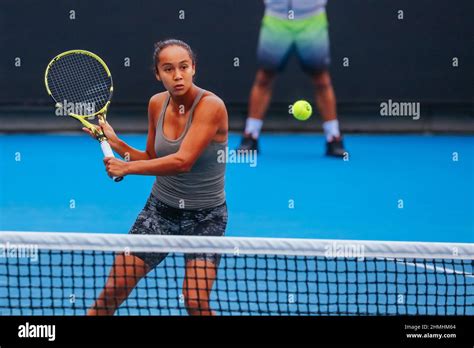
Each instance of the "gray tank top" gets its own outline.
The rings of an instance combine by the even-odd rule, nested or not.
[[[190,172],[167,176],[157,176],[151,192],[157,199],[166,204],[176,208],[196,210],[217,207],[225,202],[224,180],[225,170],[225,163],[219,163],[218,158],[221,151],[225,151],[228,142],[219,143],[212,141],[202,153],[193,166]],[[165,112],[170,100],[169,94],[161,112],[156,128],[155,149],[158,158],[166,156],[177,152],[190,127],[192,121],[194,110],[204,93],[206,91],[201,88],[194,101],[190,110],[188,119],[183,132],[176,140],[171,140],[166,138],[163,132],[163,127]]]

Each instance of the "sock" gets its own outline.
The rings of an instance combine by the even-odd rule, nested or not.
[[[248,117],[246,121],[245,134],[250,134],[254,139],[258,139],[263,124],[263,120]]]
[[[336,120],[332,120],[323,122],[323,129],[326,136],[327,142],[331,141],[334,137],[340,137],[339,124],[337,118]]]

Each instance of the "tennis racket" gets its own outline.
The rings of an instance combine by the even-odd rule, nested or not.
[[[46,68],[45,77],[46,90],[56,103],[57,113],[58,109],[62,115],[67,115],[81,122],[87,128],[91,131],[100,144],[102,150],[105,157],[115,157],[106,137],[101,128],[96,126],[88,121],[93,119],[97,116],[101,120],[105,122],[107,110],[110,104],[113,92],[113,85],[111,73],[104,61],[98,56],[91,52],[83,50],[71,50],[62,53],[53,58]],[[121,181],[124,177],[112,177],[115,182]]]

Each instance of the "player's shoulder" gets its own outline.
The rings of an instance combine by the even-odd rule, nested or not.
[[[223,100],[214,93],[206,90],[204,93],[200,102],[201,106],[212,107],[214,107],[218,109],[225,109],[225,104]]]
[[[166,91],[158,93],[157,93],[150,97],[149,103],[150,105],[154,104],[154,105],[163,103],[163,102],[167,97],[170,94]]]
[[[156,124],[157,121],[159,116],[160,111],[162,108],[166,99],[168,92],[164,92],[156,93],[150,98],[148,106],[148,113],[149,119],[152,124]]]
[[[154,118],[162,107],[166,99],[169,94],[165,90],[165,92],[156,93],[150,98],[148,106],[149,114],[149,115],[153,115]]]
[[[195,112],[198,117],[208,118],[209,115],[213,115],[216,122],[225,118],[227,118],[227,111],[224,103],[222,99],[215,94],[209,91],[205,91],[201,99],[197,105]]]

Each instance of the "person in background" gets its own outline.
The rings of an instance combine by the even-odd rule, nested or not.
[[[262,22],[257,53],[258,69],[250,94],[248,115],[242,140],[238,150],[255,150],[259,151],[258,140],[263,123],[264,117],[270,103],[275,78],[285,67],[290,54],[294,51],[297,55],[302,69],[311,77],[315,90],[315,101],[320,114],[323,120],[323,128],[326,139],[326,155],[330,156],[343,157],[345,152],[337,118],[336,105],[336,99],[328,69],[330,62],[328,23],[325,8],[327,0],[265,0],[265,12]]]

